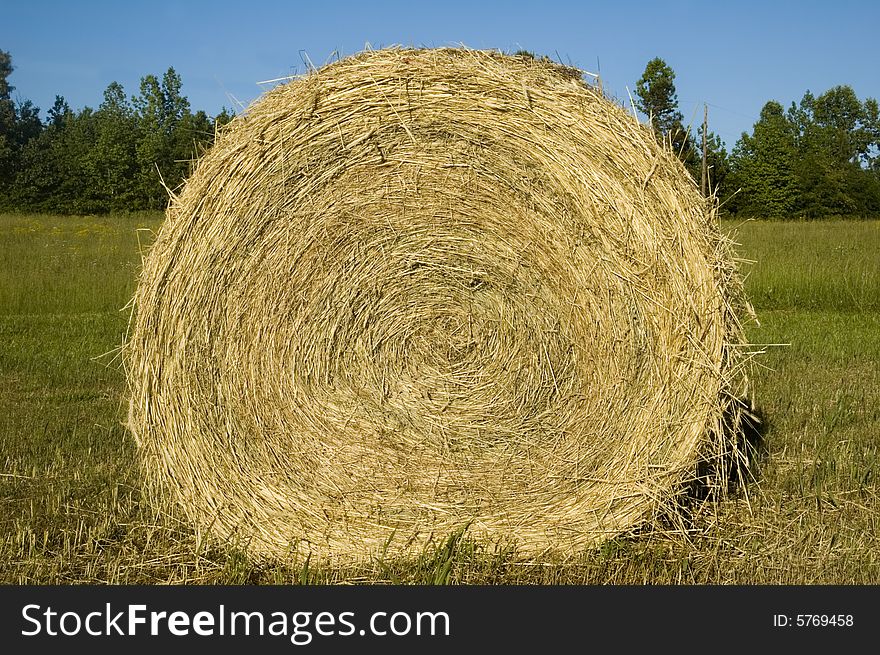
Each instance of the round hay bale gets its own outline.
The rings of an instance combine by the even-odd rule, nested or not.
[[[679,161],[633,118],[566,68],[529,58],[461,49],[387,49],[347,58],[268,92],[224,130],[169,207],[166,220],[143,266],[125,359],[130,385],[130,423],[150,481],[198,526],[219,538],[238,538],[255,555],[311,554],[348,560],[405,552],[468,526],[475,538],[516,543],[521,554],[571,553],[648,521],[693,479],[699,463],[731,449],[737,438],[736,399],[741,390],[739,309],[742,288],[718,225]]]

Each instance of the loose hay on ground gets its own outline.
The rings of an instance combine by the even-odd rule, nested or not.
[[[740,355],[742,291],[725,239],[682,165],[630,116],[566,68],[524,57],[460,49],[386,49],[347,58],[269,92],[225,129],[168,209],[166,222],[147,258],[135,297],[133,327],[125,350],[130,392],[130,423],[150,482],[197,526],[220,538],[239,538],[254,555],[306,554],[352,561],[376,553],[399,554],[467,526],[475,538],[516,543],[521,554],[572,553],[649,520],[679,494],[701,463],[731,452],[738,437],[737,402],[745,381]]]

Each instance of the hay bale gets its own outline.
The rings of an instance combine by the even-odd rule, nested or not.
[[[388,49],[347,58],[267,93],[222,133],[168,209],[166,221],[143,267],[125,360],[130,384],[130,424],[151,482],[198,526],[221,538],[240,537],[253,554],[305,553],[351,560],[379,551],[399,553],[467,526],[475,537],[517,543],[521,553],[570,553],[649,520],[693,478],[698,463],[729,451],[736,438],[735,402],[743,377],[735,345],[742,341],[737,316],[742,291],[726,244],[683,166],[629,115],[563,67],[523,57],[459,49]]]

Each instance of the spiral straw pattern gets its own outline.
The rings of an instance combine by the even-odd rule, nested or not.
[[[130,391],[130,423],[150,482],[197,526],[222,539],[235,538],[257,556],[295,554],[354,560],[380,552],[399,555],[466,526],[478,538],[515,543],[523,554],[572,553],[647,521],[693,478],[698,463],[730,451],[737,438],[737,399],[744,387],[738,316],[745,304],[728,243],[680,162],[631,116],[581,80],[578,71],[525,57],[461,49],[418,50],[398,48],[360,53],[269,91],[223,131],[168,209],[166,221],[144,263],[125,352]]]

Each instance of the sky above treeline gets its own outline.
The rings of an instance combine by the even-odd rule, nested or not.
[[[750,130],[765,102],[774,99],[787,106],[809,90],[817,95],[838,84],[850,84],[860,99],[880,96],[878,37],[880,3],[875,0],[702,2],[619,2],[489,2],[449,0],[438,2],[353,2],[169,1],[42,1],[6,3],[0,16],[0,48],[11,53],[15,70],[10,79],[14,97],[33,100],[44,119],[58,93],[75,109],[99,106],[106,85],[118,80],[129,95],[137,93],[140,77],[150,73],[160,76],[171,65],[179,72],[192,108],[214,115],[224,107],[239,111],[273,85],[259,82],[306,72],[309,61],[315,66],[365,49],[394,45],[434,47],[460,45],[513,52],[523,48],[601,75],[605,91],[629,107],[629,97],[650,58],[661,57],[675,70],[678,97],[685,124],[699,124],[704,103],[708,103],[710,127],[731,149],[742,132]]]

